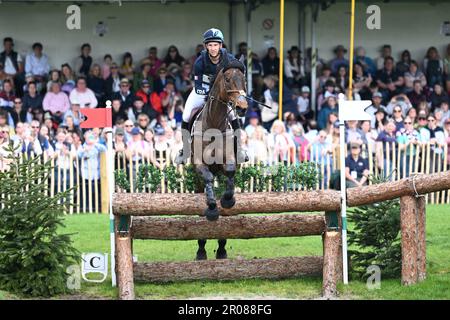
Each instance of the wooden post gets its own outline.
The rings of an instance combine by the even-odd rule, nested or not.
[[[342,280],[342,265],[340,262],[342,261],[342,257],[341,236],[340,232],[334,231],[325,232],[323,236],[323,282],[322,293],[323,297],[328,298],[336,296],[337,292],[337,282]]]
[[[402,238],[401,242],[402,248],[402,285],[409,285],[414,284],[425,279],[426,275],[426,255],[425,232],[425,198],[423,197],[416,198],[415,196],[403,196],[401,199],[401,232]]]
[[[119,295],[119,299],[124,300],[134,300],[135,298],[134,290],[133,267],[132,246],[131,242],[132,242],[131,234],[128,232],[122,235],[118,230],[121,217],[116,215],[115,220],[116,248],[116,268],[118,283]]]
[[[107,169],[107,154],[106,152],[102,152],[101,154],[100,152],[100,181],[101,191],[100,189],[101,197],[101,212],[104,213],[108,213],[109,203],[109,192],[108,188],[109,184],[109,179]]]

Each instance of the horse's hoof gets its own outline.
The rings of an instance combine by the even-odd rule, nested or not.
[[[227,259],[227,252],[224,248],[223,250],[218,249],[216,252],[216,259]]]
[[[204,213],[208,221],[214,221],[218,219],[219,215],[219,211],[217,207],[214,207],[214,209],[207,208]]]
[[[232,208],[235,204],[235,198],[234,195],[231,199],[227,199],[223,197],[221,197],[220,202],[222,207],[227,209]]]
[[[197,261],[202,260],[207,260],[207,255],[206,250],[198,250],[196,255],[196,259]]]

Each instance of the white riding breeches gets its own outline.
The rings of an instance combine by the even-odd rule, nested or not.
[[[182,120],[185,122],[189,122],[192,114],[196,110],[200,108],[204,105],[206,99],[206,95],[197,94],[194,88],[190,93],[186,102],[182,116]],[[230,121],[232,121],[237,118],[236,117],[234,112],[229,113],[230,117]]]

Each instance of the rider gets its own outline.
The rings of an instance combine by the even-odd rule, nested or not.
[[[201,108],[204,104],[209,91],[213,87],[211,81],[216,75],[218,65],[223,62],[230,62],[237,59],[223,47],[224,38],[223,34],[219,29],[211,28],[206,31],[203,35],[204,48],[194,63],[194,78],[195,86],[191,92],[186,102],[182,117],[181,130],[189,130],[189,124],[190,118],[194,110]],[[233,131],[240,129],[240,122],[234,113],[230,113],[230,120]],[[182,147],[176,159],[176,163],[182,163],[187,159],[188,155],[184,155]],[[240,149],[240,158],[248,162],[248,157],[243,150]],[[183,134],[183,146],[189,141],[184,141],[188,135]],[[237,134],[238,140],[241,135]]]

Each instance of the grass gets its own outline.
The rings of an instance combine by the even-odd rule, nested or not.
[[[380,290],[367,290],[365,282],[352,280],[348,286],[339,285],[340,298],[345,299],[450,299],[450,205],[428,205],[427,210],[427,280],[411,287],[400,286],[400,279],[382,279]],[[320,299],[322,279],[319,277],[282,280],[264,280],[218,281],[204,281],[164,284],[147,284],[137,283],[135,288],[137,299],[170,299],[209,298],[219,297],[224,298],[252,298],[256,297],[298,299]],[[243,240],[228,240],[227,250],[230,258],[244,257],[251,258],[314,255],[322,255],[321,236],[278,238]],[[66,226],[64,233],[73,233],[72,237],[75,247],[81,252],[109,252],[109,219],[107,215],[85,215],[67,216],[65,220]],[[173,241],[135,240],[134,245],[134,253],[140,261],[164,261],[193,260],[197,249],[197,241]],[[117,289],[111,287],[110,276],[102,284],[82,282],[81,290],[73,296],[63,297],[68,299],[80,297],[115,299],[117,295]],[[213,258],[217,243],[209,240],[207,246],[208,257]],[[14,299],[15,297],[0,291],[0,299]]]

